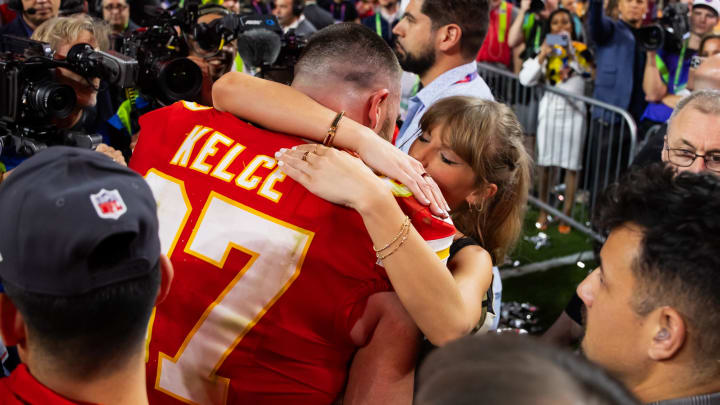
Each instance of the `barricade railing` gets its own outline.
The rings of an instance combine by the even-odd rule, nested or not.
[[[478,63],[478,72],[488,85],[497,101],[505,103],[511,107],[522,123],[529,141],[525,144],[532,153],[537,168],[535,186],[529,202],[542,213],[538,219],[542,220],[543,212],[551,215],[565,224],[600,241],[603,237],[589,228],[589,219],[600,192],[620,177],[629,166],[636,151],[637,135],[637,126],[630,114],[625,110],[589,97],[572,93],[546,84],[523,86],[517,75],[492,65]]]

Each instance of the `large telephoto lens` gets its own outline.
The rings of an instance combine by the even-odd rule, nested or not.
[[[202,84],[202,73],[199,67],[193,62],[186,58],[178,58],[169,60],[156,62],[155,70],[159,86],[159,95],[167,104],[181,100],[195,100],[199,94]]]
[[[26,99],[29,108],[36,115],[58,119],[62,119],[68,117],[73,110],[76,104],[76,95],[74,91],[70,86],[49,82],[35,83],[29,86],[26,91]]]

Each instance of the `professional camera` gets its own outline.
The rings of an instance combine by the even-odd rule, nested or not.
[[[639,29],[638,36],[641,46],[648,51],[653,51],[662,48],[672,53],[679,53],[690,31],[688,14],[689,10],[687,4],[683,3],[676,3],[666,6],[663,10],[662,16],[659,20],[658,23],[645,27]]]
[[[162,10],[151,25],[113,38],[112,49],[138,61],[140,69],[137,85],[141,92],[166,105],[181,100],[193,99],[199,94],[202,83],[202,72],[196,64],[187,58],[188,52],[187,44],[175,27],[179,26],[183,27],[187,25],[184,14],[177,16],[170,15],[169,11]]]
[[[256,70],[258,76],[282,82],[291,81],[293,68],[307,42],[304,38],[297,36],[293,29],[284,35],[275,16],[255,14],[240,15],[236,14],[228,14],[207,24],[201,23],[193,25],[189,35],[202,51],[211,54],[215,53],[226,43],[236,40],[238,52],[245,63]]]
[[[279,53],[276,59],[272,62],[265,61],[260,63],[258,67],[259,71],[258,76],[278,82],[288,84],[292,82],[294,74],[294,68],[302,53],[307,43],[307,38],[296,35],[295,30],[292,29],[282,36],[279,47],[280,47]]]
[[[13,148],[16,155],[27,156],[48,145],[59,144],[92,147],[97,138],[89,135],[71,133],[58,129],[52,124],[52,120],[59,120],[69,117],[75,109],[76,97],[74,90],[69,86],[57,83],[55,68],[66,68],[86,78],[98,77],[110,83],[123,86],[132,85],[137,75],[137,62],[121,56],[94,50],[87,44],[78,44],[72,47],[64,60],[55,59],[49,44],[24,38],[7,35],[0,38],[0,154]]]

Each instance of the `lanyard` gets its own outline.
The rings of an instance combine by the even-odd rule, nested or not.
[[[453,85],[470,82],[478,77],[478,73],[476,72],[474,72],[467,75],[462,79],[454,83],[453,84]]]
[[[675,75],[673,89],[673,93],[676,93],[679,89],[677,88],[681,71],[682,71],[684,60],[685,54],[687,47],[688,41],[685,41],[683,44],[676,69],[676,73]]]
[[[498,32],[497,36],[498,40],[498,43],[505,43],[505,36],[507,25],[507,5],[506,1],[502,1],[500,7],[499,15]]]
[[[257,0],[253,0],[252,3],[253,7],[254,7],[258,14],[262,15],[264,14],[263,11],[258,4],[258,2]]]
[[[411,92],[410,97],[411,97],[415,96],[418,92],[419,90],[420,80],[419,76],[418,76],[411,90]]]
[[[381,24],[380,11],[378,10],[375,15],[376,31],[378,35],[382,37],[382,28]]]
[[[675,76],[673,82],[673,94],[682,89],[677,87],[680,79],[680,75],[683,68],[685,54],[687,47],[687,41],[685,41],[681,50],[676,67]],[[656,54],[656,64],[659,72],[666,83],[670,84],[669,77],[669,70],[660,56]],[[685,88],[684,84],[682,87]]]
[[[337,20],[342,22],[345,21],[346,8],[346,4],[344,3],[342,3],[341,8],[341,16],[339,20]],[[333,15],[334,17],[335,3],[332,3],[330,6],[330,11]]]

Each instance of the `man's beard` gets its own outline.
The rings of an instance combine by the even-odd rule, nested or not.
[[[398,52],[397,46],[402,46],[398,43],[395,48],[395,52],[401,67],[405,71],[414,73],[420,76],[424,75],[435,63],[435,54],[434,50],[431,46],[427,46],[419,55],[413,55],[403,49],[403,53]]]

